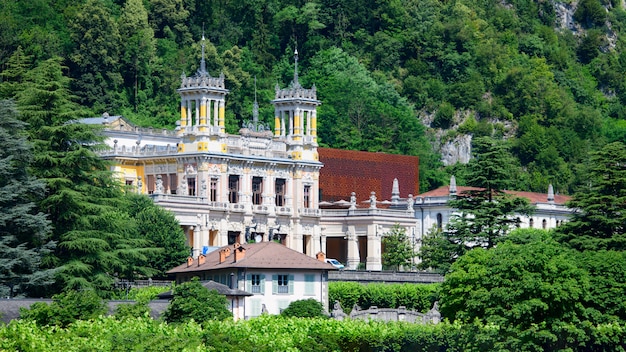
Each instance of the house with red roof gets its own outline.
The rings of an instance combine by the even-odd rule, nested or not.
[[[337,268],[325,262],[325,255],[321,252],[314,258],[273,241],[228,245],[196,258],[189,257],[187,262],[170,270],[168,274],[174,276],[178,284],[197,276],[201,281],[210,280],[226,285],[233,289],[253,293],[242,300],[242,305],[232,310],[237,312],[239,319],[246,319],[257,316],[263,313],[278,314],[293,301],[313,298],[320,302],[328,311],[328,272]]]
[[[457,195],[470,190],[475,190],[478,188],[463,186],[457,186],[453,175],[449,185],[443,186],[431,191],[423,193],[416,197],[414,207],[419,229],[419,232],[422,236],[434,228],[443,229],[450,219],[456,213],[456,209],[452,208],[448,205],[448,201]],[[569,220],[573,210],[565,204],[572,198],[564,195],[555,194],[551,185],[550,185],[547,193],[526,192],[505,190],[505,193],[520,197],[525,198],[534,206],[534,213],[529,216],[521,215],[516,215],[520,220],[520,227],[525,228],[530,228],[551,229],[559,226],[564,222]]]

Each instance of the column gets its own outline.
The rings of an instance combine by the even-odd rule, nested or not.
[[[281,127],[281,123],[280,118],[278,114],[277,113],[275,117],[275,121],[274,136],[276,137],[280,136]]]
[[[182,96],[181,99],[180,111],[181,117],[181,127],[185,127],[187,124],[187,116],[186,101]]]
[[[206,121],[207,113],[207,101],[206,97],[203,97],[201,101],[200,110],[200,125],[204,126],[208,122]]]
[[[213,106],[214,122],[214,126],[219,126],[219,115],[218,117],[219,111],[219,103],[217,100],[213,100]]]
[[[316,142],[317,140],[317,133],[316,128],[317,124],[316,115],[316,110],[313,110],[312,112],[311,125],[311,134],[313,137],[313,141]]]
[[[352,270],[356,270],[360,262],[359,250],[358,245],[358,235],[357,237],[355,226],[352,225],[348,226],[347,239],[347,251],[348,249],[347,257],[347,261],[346,265],[348,269]]]
[[[378,233],[377,224],[370,224],[368,226],[367,241],[368,239],[367,247],[366,270],[371,270],[378,271],[382,270],[381,251],[381,238]]]
[[[225,109],[224,100],[222,99],[223,100],[219,100],[219,112],[218,117],[219,115],[219,120],[220,132],[223,133],[225,132]]]
[[[187,107],[187,117],[186,115],[187,122],[187,126],[190,127],[192,126],[191,115],[191,102],[188,98],[186,101]]]

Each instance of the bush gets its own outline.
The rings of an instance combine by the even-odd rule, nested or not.
[[[365,285],[353,282],[331,282],[329,285],[329,298],[332,305],[336,301],[340,302],[342,308],[347,315],[356,303],[361,309],[367,309],[372,306],[376,306],[380,308],[397,308],[400,306],[404,306],[409,309],[425,312],[429,310],[438,298],[438,294],[439,284],[394,284],[374,283]]]
[[[106,313],[107,309],[106,305],[94,290],[74,291],[73,290],[53,296],[53,302],[49,305],[42,302],[38,302],[32,305],[30,309],[20,308],[20,319],[33,320],[40,325],[53,325],[65,327],[77,320],[90,320]]]
[[[214,290],[208,290],[199,282],[198,278],[193,278],[192,281],[186,282],[175,287],[173,291],[173,298],[164,314],[164,319],[168,322],[184,322],[188,320],[193,319],[198,322],[204,322],[210,320],[224,320],[232,317],[232,313],[227,308],[228,302],[226,298]]]
[[[327,316],[324,311],[324,308],[320,302],[312,298],[309,299],[301,300],[291,302],[288,307],[281,312],[281,316],[289,317],[310,318],[325,317]]]

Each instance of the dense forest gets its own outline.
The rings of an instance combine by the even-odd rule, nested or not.
[[[316,85],[322,105],[318,112],[320,145],[330,147],[418,155],[421,159],[420,190],[425,191],[445,183],[451,173],[463,184],[464,166],[442,164],[437,146],[465,135],[505,138],[517,159],[516,189],[545,192],[551,182],[557,192],[571,194],[583,183],[589,153],[607,143],[626,139],[626,84],[622,78],[626,65],[622,32],[626,19],[623,4],[614,0],[583,0],[576,2],[537,1],[335,0],[302,1],[274,0],[216,1],[184,0],[0,0],[0,97],[17,99],[23,84],[33,80],[55,60],[59,73],[49,85],[67,84],[68,98],[81,108],[57,113],[96,117],[104,112],[123,115],[139,125],[173,128],[178,115],[178,89],[181,74],[197,70],[204,35],[209,73],[216,76],[223,72],[230,92],[227,102],[228,131],[236,132],[243,121],[251,117],[256,77],[261,118],[271,123],[274,108],[270,104],[276,84],[287,86],[294,75],[294,50],[299,50],[299,80],[306,86]]]

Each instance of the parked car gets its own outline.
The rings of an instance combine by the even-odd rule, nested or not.
[[[331,258],[327,258],[326,257],[325,262],[330,264],[334,266],[336,268],[340,270],[343,270],[345,266],[340,262],[338,260]]]

